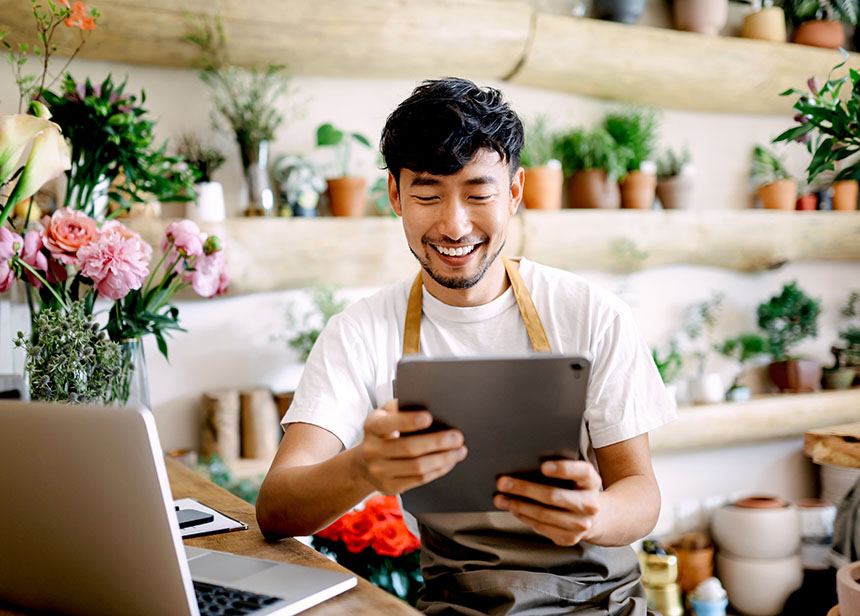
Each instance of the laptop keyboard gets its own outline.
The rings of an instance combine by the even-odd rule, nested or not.
[[[231,588],[193,581],[197,600],[201,616],[235,616],[250,614],[281,601],[279,598]]]

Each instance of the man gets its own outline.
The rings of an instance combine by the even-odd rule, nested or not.
[[[495,89],[482,89],[461,78],[422,83],[388,118],[381,140],[391,205],[402,221],[408,245],[421,266],[420,278],[401,282],[359,302],[331,320],[314,347],[285,422],[285,436],[256,502],[260,527],[269,537],[308,535],[329,524],[373,492],[398,494],[444,475],[467,456],[462,433],[455,430],[410,436],[433,422],[429,412],[400,412],[392,394],[396,363],[405,354],[461,356],[549,350],[560,353],[589,352],[594,357],[579,459],[545,463],[541,470],[546,476],[573,480],[579,489],[569,490],[500,477],[494,513],[423,515],[419,522],[425,585],[418,607],[430,614],[528,614],[639,615],[647,613],[638,564],[629,544],[654,529],[661,501],[651,466],[647,432],[675,417],[660,378],[623,302],[580,277],[521,259],[509,262],[500,256],[509,221],[521,202],[524,173],[518,162],[524,136],[521,122]],[[504,494],[531,498],[539,505],[506,498]],[[492,430],[492,410],[487,408],[487,426]],[[524,317],[530,304],[538,316]],[[407,511],[406,520],[419,532]]]

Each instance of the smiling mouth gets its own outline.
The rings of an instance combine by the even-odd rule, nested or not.
[[[453,257],[466,256],[475,250],[480,244],[474,244],[465,246],[453,247],[449,247],[432,244],[430,245],[440,254],[446,256]]]

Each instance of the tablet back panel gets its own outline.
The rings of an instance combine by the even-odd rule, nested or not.
[[[500,474],[537,472],[542,458],[554,457],[579,458],[579,438],[586,402],[586,392],[590,371],[590,358],[584,355],[530,355],[526,356],[444,359],[407,356],[398,365],[395,393],[402,409],[426,407],[441,425],[433,427],[456,427],[464,433],[468,456],[448,474],[424,486],[407,491],[402,496],[405,508],[413,513],[497,511],[492,502],[496,478]]]

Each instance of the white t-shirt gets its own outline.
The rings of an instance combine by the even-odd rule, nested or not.
[[[589,352],[593,359],[580,447],[583,457],[595,462],[593,449],[607,446],[647,432],[674,419],[676,413],[646,345],[636,329],[629,307],[613,294],[575,274],[521,259],[519,269],[532,298],[554,353]],[[347,449],[357,446],[363,436],[363,425],[369,412],[392,399],[396,365],[402,355],[403,328],[412,278],[387,287],[347,308],[344,312],[331,318],[313,348],[290,407],[282,423],[302,422],[317,425],[335,434]],[[522,354],[533,350],[511,287],[488,304],[472,307],[450,307],[423,290],[423,312],[420,336],[420,350],[425,357]]]

